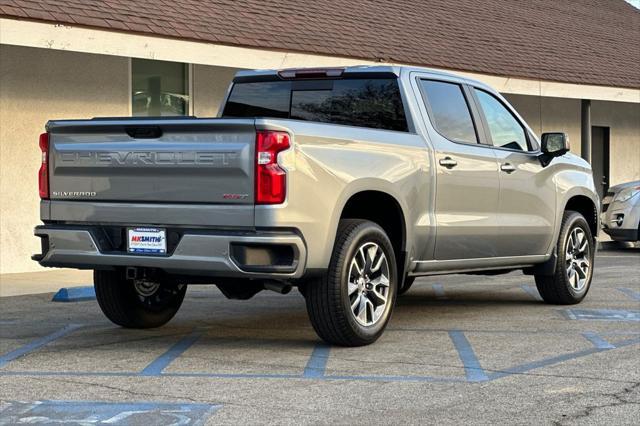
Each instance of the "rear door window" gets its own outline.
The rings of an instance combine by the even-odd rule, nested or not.
[[[421,80],[422,87],[432,124],[438,132],[446,138],[454,142],[471,143],[478,143],[478,140],[470,109],[461,86],[457,84],[439,81],[427,80]]]
[[[283,118],[399,131],[409,131],[397,79],[380,78],[376,79],[303,80],[247,83],[243,82],[234,84],[223,113],[223,117],[254,117]]]

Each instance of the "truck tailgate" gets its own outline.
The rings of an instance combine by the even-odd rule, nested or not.
[[[167,214],[166,205],[182,205],[186,204],[207,206],[208,223],[217,224],[211,215],[217,205],[226,219],[233,207],[254,208],[254,156],[256,132],[253,119],[202,119],[188,118],[166,119],[144,119],[128,118],[103,120],[53,121],[46,126],[50,134],[50,196],[53,211],[57,200],[66,206],[79,204],[89,206],[92,210],[99,209],[101,204],[118,206],[125,214],[127,205],[140,209],[141,205],[162,204],[163,216]],[[240,226],[253,226],[253,215],[242,214],[245,223],[236,223]],[[155,222],[152,208],[147,208],[149,223]]]

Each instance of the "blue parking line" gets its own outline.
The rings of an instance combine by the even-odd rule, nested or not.
[[[132,377],[140,375],[136,372],[110,372],[74,371],[4,371],[0,370],[0,376],[17,376],[50,377],[66,376],[75,377]]]
[[[519,287],[523,290],[533,298],[538,301],[543,301],[543,300],[538,291],[536,287],[532,285],[522,285]]]
[[[496,380],[508,376],[527,373],[529,371],[594,354],[632,345],[640,344],[640,336],[610,343],[594,332],[581,333],[584,337],[593,343],[594,347],[530,362],[488,373],[483,369],[470,343],[461,330],[452,330],[448,332],[464,367],[465,377],[447,377],[384,375],[326,375],[326,367],[331,348],[323,343],[315,346],[303,374],[267,374],[188,372],[163,372],[166,367],[195,343],[201,335],[201,331],[196,331],[183,338],[150,364],[141,372],[119,372],[35,371],[0,371],[0,376],[32,377],[63,376],[86,377],[134,377],[138,376],[187,377],[251,379],[277,379],[374,381],[391,382],[430,382],[453,383],[471,383]],[[29,344],[0,358],[3,364],[32,351],[82,326],[70,325],[59,331]]]
[[[636,301],[640,301],[640,292],[634,290],[629,288],[618,288],[617,290],[632,299]]]
[[[579,358],[603,351],[609,350],[611,349],[599,349],[594,347],[576,352],[551,357],[500,370],[496,372],[490,373],[489,378],[493,380],[516,374],[522,374],[532,370],[556,364],[562,362]]]
[[[203,332],[195,331],[185,337],[172,346],[172,347],[152,362],[140,372],[140,375],[145,376],[158,376],[162,374],[163,370],[167,367],[177,358],[192,346],[201,336]]]
[[[192,377],[215,378],[221,378],[225,379],[229,378],[236,379],[302,379],[303,377],[298,374],[288,374],[248,373],[224,373],[186,372],[174,372],[170,373],[163,373],[162,377]]]
[[[96,298],[94,286],[85,286],[83,287],[75,287],[63,288],[59,289],[57,293],[53,296],[52,301],[55,302],[77,302],[82,301],[93,300]]]
[[[595,348],[602,349],[612,349],[616,347],[610,343],[606,340],[594,332],[586,332],[582,334],[582,335],[593,344]]]
[[[463,364],[467,381],[476,382],[489,380],[487,376],[475,354],[469,342],[463,332],[457,330],[449,331],[449,335],[458,353],[459,357]]]
[[[635,322],[640,321],[640,310],[628,310],[606,309],[565,309],[561,311],[568,319],[575,320],[607,321],[631,321]]]
[[[622,341],[612,343],[613,348],[599,348],[595,347],[579,351],[556,356],[549,357],[544,359],[523,364],[494,372],[489,375],[490,380],[494,380],[516,374],[522,374],[532,370],[553,365],[558,363],[583,357],[596,353],[608,351],[640,343],[640,338],[633,338]]]
[[[443,285],[439,284],[433,284],[432,287],[433,290],[437,299],[439,299],[444,300],[448,298],[445,293],[445,291]]]
[[[477,361],[466,338],[461,332],[453,331],[452,341],[457,342],[456,346],[467,347],[467,352],[464,356],[467,361],[463,361],[467,378],[455,377],[406,376],[370,376],[344,375],[308,377],[288,374],[256,374],[230,373],[181,372],[163,373],[162,377],[192,377],[215,378],[262,379],[299,379],[322,380],[348,380],[420,382],[465,383],[471,383],[481,381],[491,381],[545,367],[597,353],[622,348],[633,345],[640,344],[640,338],[636,337],[612,343],[612,348],[600,349],[596,347],[552,357],[515,366],[486,374]],[[130,372],[74,372],[52,371],[0,371],[0,376],[32,377],[61,376],[90,377],[137,377],[140,373]]]
[[[339,375],[334,376],[325,376],[321,379],[328,380],[358,380],[373,381],[396,382],[425,382],[448,383],[463,383],[468,382],[466,379],[457,377],[442,377],[420,376],[387,376],[381,375],[361,376]]]
[[[55,332],[49,335],[36,340],[25,345],[17,349],[0,356],[0,369],[10,362],[18,358],[33,352],[46,345],[82,327],[82,325],[70,324]]]
[[[318,343],[314,348],[309,360],[306,365],[304,370],[303,377],[308,378],[320,378],[325,375],[326,367],[328,360],[330,352],[330,346],[323,343]]]

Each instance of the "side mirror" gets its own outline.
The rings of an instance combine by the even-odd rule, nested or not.
[[[543,166],[548,165],[554,157],[562,156],[563,155],[570,151],[570,146],[568,137],[565,133],[556,132],[552,133],[543,133],[541,137],[541,146],[542,155],[540,156],[540,160]]]

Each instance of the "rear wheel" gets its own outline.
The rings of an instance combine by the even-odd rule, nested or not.
[[[94,286],[98,303],[105,316],[114,323],[126,328],[155,328],[165,324],[174,317],[181,305],[185,296],[187,286],[177,284],[170,280],[159,280],[155,281],[143,280],[128,280],[121,271],[96,271],[94,273]]]
[[[564,214],[559,237],[556,245],[557,261],[556,268],[553,275],[535,275],[536,287],[544,301],[551,304],[575,304],[581,302],[588,292],[591,284],[593,269],[595,249],[595,244],[588,223],[580,213],[567,210]]]
[[[372,343],[382,334],[390,318],[395,302],[397,287],[397,272],[394,252],[390,241],[383,229],[373,222],[363,220],[349,219],[340,222],[328,273],[306,284],[305,293],[308,314],[315,330],[322,339],[330,343],[345,346],[360,346]]]

